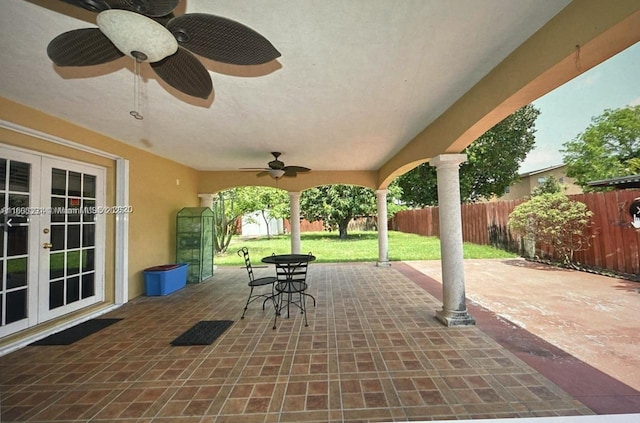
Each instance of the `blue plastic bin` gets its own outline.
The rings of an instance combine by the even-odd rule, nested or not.
[[[188,264],[185,263],[181,264],[172,264],[152,267],[144,270],[145,288],[145,292],[147,296],[165,296],[182,288],[186,285],[188,269]]]

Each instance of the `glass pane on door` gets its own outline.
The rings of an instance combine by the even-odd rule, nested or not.
[[[28,318],[29,250],[30,216],[31,197],[30,193],[31,183],[31,164],[15,160],[0,158],[0,276],[0,327],[8,325]]]
[[[94,175],[57,168],[51,170],[51,185],[50,202],[52,206],[50,234],[49,277],[49,311],[69,305],[95,295],[95,268],[93,262],[93,257],[96,246],[95,230],[96,179]]]

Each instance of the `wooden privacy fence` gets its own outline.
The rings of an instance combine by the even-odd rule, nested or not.
[[[581,194],[570,196],[570,198],[585,203],[589,209],[593,212],[591,234],[595,236],[592,241],[590,249],[575,253],[575,261],[591,266],[627,273],[640,274],[640,231],[632,227],[630,223],[631,219],[629,208],[634,199],[640,196],[640,190],[624,190],[604,193]]]
[[[348,231],[354,231],[377,230],[377,219],[372,217],[368,218],[357,218],[350,221],[348,225]],[[300,232],[320,232],[325,230],[322,221],[318,221],[310,222],[305,219],[300,219]],[[286,232],[290,234],[291,230],[290,222],[288,219],[284,219],[284,227]]]
[[[574,262],[588,266],[623,273],[640,274],[640,231],[631,226],[630,221],[629,207],[635,198],[640,197],[640,190],[623,190],[603,193],[594,193],[571,195],[570,199],[583,202],[594,214],[592,218],[593,224],[589,230],[594,237],[589,248],[574,254]],[[521,238],[511,233],[507,227],[509,215],[517,205],[525,201],[522,200],[486,203],[464,204],[461,209],[463,241],[484,245],[490,245],[524,255],[524,243]],[[427,236],[439,236],[438,207],[398,212],[390,221],[390,229]],[[536,245],[536,251],[543,257],[551,257],[551,249],[543,245]]]

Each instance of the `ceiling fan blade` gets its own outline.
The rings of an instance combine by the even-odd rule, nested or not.
[[[287,169],[283,175],[283,177],[295,177],[297,176],[297,172],[293,170],[289,169]]]
[[[69,31],[59,35],[50,42],[47,48],[47,54],[54,63],[59,66],[88,66],[106,63],[117,59],[123,56],[123,53],[119,51],[107,37],[97,28],[86,28]]]
[[[170,14],[177,6],[180,0],[98,0],[101,3],[107,3],[110,8],[115,9],[122,9],[135,12],[150,17],[161,17]],[[89,2],[93,4],[96,0],[77,0],[83,3]]]
[[[61,1],[75,6],[80,7],[93,12],[101,12],[107,10],[111,8],[106,0],[62,0]]]
[[[283,169],[287,172],[301,173],[305,173],[310,171],[311,169],[305,167],[297,166],[285,166]]]
[[[176,89],[188,95],[205,99],[209,97],[213,89],[211,78],[208,71],[196,57],[184,48],[179,47],[176,53],[158,62],[150,64],[155,71],[163,80]]]
[[[161,17],[170,14],[177,6],[180,0],[62,0],[60,1],[98,13],[107,10],[114,9],[118,9],[131,11],[151,17]]]
[[[166,27],[169,21],[175,17],[176,16],[172,13],[170,13],[170,14],[158,17],[149,17],[163,26]]]
[[[281,56],[280,52],[264,37],[252,29],[235,21],[223,17],[201,13],[188,13],[174,18],[167,24],[167,28],[173,33],[180,45],[201,56],[224,63],[239,65],[255,65],[269,62]]]

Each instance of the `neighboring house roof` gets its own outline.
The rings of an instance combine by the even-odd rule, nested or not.
[[[582,188],[575,184],[573,178],[566,176],[566,164],[559,164],[519,174],[519,180],[511,184],[507,189],[505,193],[496,199],[500,201],[519,199],[530,196],[535,187],[540,184],[550,176],[555,177],[558,182],[563,185],[565,195],[579,194],[583,192]]]
[[[560,165],[549,166],[549,167],[528,172],[519,174],[520,178],[531,176],[542,173],[561,168],[565,166],[564,164],[560,164]]]
[[[640,174],[636,175],[633,175],[602,180],[595,181],[591,181],[587,183],[589,186],[596,187],[613,187],[616,189],[627,189],[640,188]]]

